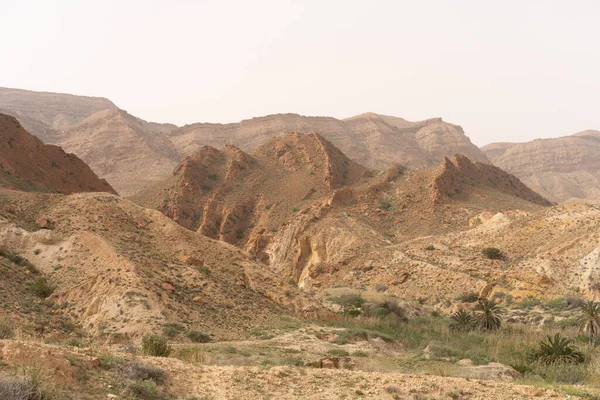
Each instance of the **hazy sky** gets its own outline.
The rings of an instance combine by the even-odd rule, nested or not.
[[[475,144],[482,145],[492,141],[522,141],[538,137],[559,136],[586,129],[600,129],[600,1],[534,1],[530,0],[506,1],[375,1],[284,1],[222,1],[144,0],[96,1],[0,0],[1,19],[0,86],[107,97],[134,115],[153,121],[181,124],[196,122],[233,122],[250,117],[283,112],[343,118],[369,111],[417,120],[438,116],[462,126]]]

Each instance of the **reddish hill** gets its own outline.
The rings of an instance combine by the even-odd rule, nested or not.
[[[44,144],[36,137],[26,132],[15,118],[4,114],[0,114],[0,170],[12,177],[23,181],[27,181],[52,191],[68,194],[78,192],[108,192],[116,194],[115,190],[104,180],[100,179],[88,166],[75,155],[66,153],[58,146]]]
[[[283,222],[315,200],[330,193],[332,189],[359,182],[365,177],[367,169],[351,161],[323,137],[315,133],[307,135],[292,133],[274,138],[250,155],[231,145],[219,150],[206,146],[185,159],[173,172],[173,176],[158,185],[135,196],[134,200],[146,206],[159,209],[182,225],[193,230],[197,230],[210,237],[217,238],[233,243],[240,243],[247,235],[248,228],[268,231],[278,228]]]

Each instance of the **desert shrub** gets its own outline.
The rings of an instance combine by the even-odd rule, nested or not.
[[[457,312],[453,313],[450,317],[452,321],[449,326],[451,330],[458,331],[470,331],[474,329],[476,324],[475,320],[472,314],[468,312],[463,309]]]
[[[532,297],[528,297],[518,302],[513,305],[513,308],[518,309],[523,309],[528,308],[526,309],[532,308],[536,306],[541,305],[541,301],[539,299]]]
[[[119,359],[113,355],[109,353],[103,353],[98,356],[99,363],[101,368],[106,370],[110,370],[114,368],[119,365]]]
[[[11,339],[13,336],[14,332],[13,327],[10,321],[3,317],[0,317],[0,339]]]
[[[434,245],[431,244],[429,245],[425,248],[425,250],[432,251],[436,249]]]
[[[502,252],[500,249],[493,247],[487,247],[482,250],[482,253],[489,259],[494,259],[496,260],[501,259],[504,257]]]
[[[198,331],[191,331],[187,333],[187,337],[193,342],[198,343],[207,343],[211,341],[211,339],[209,335],[205,333]]]
[[[565,297],[566,303],[568,308],[575,308],[580,307],[584,302],[585,304],[585,299],[579,296],[573,295]]]
[[[562,336],[560,333],[556,333],[554,337],[548,336],[546,340],[539,343],[537,349],[531,352],[528,356],[529,361],[545,365],[570,364],[577,364],[582,363],[586,360],[584,354],[578,351],[573,345],[573,340]]]
[[[554,382],[572,385],[580,385],[586,383],[592,374],[586,365],[578,364],[557,364],[553,365],[535,364],[528,371],[523,374],[526,376],[539,376],[547,382]]]
[[[166,337],[159,335],[145,335],[142,339],[142,352],[147,355],[161,357],[168,357],[172,350],[171,346],[169,345]]]
[[[19,376],[12,376],[8,377],[0,377],[0,399],[13,400],[41,400],[47,398],[27,377]]]
[[[559,309],[566,308],[567,306],[567,302],[565,298],[561,297],[546,302],[545,306],[552,309]]]
[[[161,398],[161,397],[157,389],[157,384],[154,380],[149,379],[145,380],[141,380],[133,381],[129,386],[129,388],[134,397],[141,400],[150,400],[157,399]]]
[[[379,209],[384,210],[388,210],[392,208],[392,204],[390,202],[386,201],[382,201],[378,207]]]
[[[359,310],[365,303],[364,298],[359,294],[345,294],[338,297],[335,297],[331,299],[333,302],[342,306],[344,312],[354,316],[358,315],[362,312]]]
[[[352,356],[357,357],[368,357],[368,354],[365,352],[361,351],[357,351],[353,353]]]
[[[403,321],[407,321],[406,312],[396,301],[387,300],[383,302],[374,304],[370,304],[366,311],[366,316],[380,317],[385,317],[389,315],[393,315]]]
[[[184,326],[176,323],[167,323],[163,325],[163,334],[168,337],[171,338],[175,336],[184,330]]]
[[[31,287],[31,288],[35,295],[41,298],[46,298],[52,294],[54,290],[54,287],[50,285],[45,277],[38,277],[34,282]]]
[[[455,298],[455,300],[465,303],[472,303],[476,302],[479,298],[479,294],[473,291],[469,291],[471,292],[465,292]]]
[[[123,377],[127,379],[135,381],[152,380],[156,382],[161,382],[165,376],[165,372],[161,369],[148,364],[145,364],[138,361],[133,361],[126,364],[123,368]]]
[[[348,356],[349,354],[346,350],[340,349],[331,349],[327,351],[327,355],[336,356]]]

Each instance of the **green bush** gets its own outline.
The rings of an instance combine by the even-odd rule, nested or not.
[[[54,291],[54,287],[48,284],[46,277],[40,277],[36,279],[31,287],[35,295],[41,298],[46,298],[50,296]]]
[[[327,355],[336,356],[348,356],[349,354],[346,350],[340,349],[331,349],[327,351]]]
[[[211,339],[209,335],[199,331],[191,331],[187,333],[187,337],[193,342],[198,343],[207,343],[211,341]]]
[[[563,337],[560,333],[556,333],[554,337],[548,336],[546,341],[540,342],[537,349],[529,354],[528,358],[530,362],[534,362],[545,365],[570,364],[577,364],[582,363],[586,360],[584,354],[578,351],[573,345],[573,340]]]
[[[502,252],[500,249],[492,247],[487,247],[482,250],[482,253],[489,259],[494,259],[496,260],[501,259],[504,257]]]
[[[451,330],[458,331],[470,331],[474,329],[476,324],[475,320],[472,314],[464,310],[464,309],[454,313],[450,317],[452,321],[449,326]]]
[[[136,399],[145,400],[150,400],[159,399],[160,395],[157,390],[157,384],[154,380],[149,379],[143,380],[133,381],[129,386],[130,389],[133,395]]]
[[[169,345],[166,337],[159,335],[145,335],[142,339],[142,352],[147,355],[159,357],[168,357],[172,350],[171,346]]]

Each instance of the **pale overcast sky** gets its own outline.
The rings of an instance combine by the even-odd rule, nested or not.
[[[474,143],[481,145],[494,141],[520,141],[568,134],[587,129],[600,129],[600,1],[503,0],[395,1],[326,1],[224,1],[144,0],[96,1],[0,0],[2,47],[0,51],[0,86],[106,97],[136,116],[149,120],[182,124],[197,122],[233,122],[255,116],[286,112],[343,118],[369,111],[417,120],[438,116],[463,127]]]

